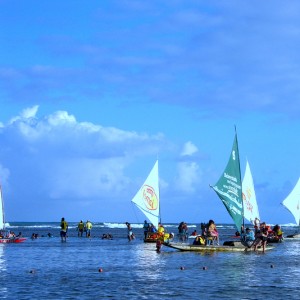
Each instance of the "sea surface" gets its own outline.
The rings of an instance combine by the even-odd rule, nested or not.
[[[69,223],[68,242],[62,243],[59,236],[59,223],[10,223],[8,229],[17,233],[21,232],[28,239],[22,244],[0,244],[0,299],[160,299],[300,299],[300,240],[291,240],[285,239],[283,243],[275,244],[273,249],[264,253],[226,253],[218,252],[210,253],[180,252],[163,246],[161,253],[156,253],[155,244],[144,244],[142,224],[132,224],[136,239],[130,243],[127,238],[127,230],[125,224],[117,223],[94,223],[91,238],[77,236],[76,223]],[[221,224],[217,226],[222,241],[231,239],[235,231],[234,225]],[[164,224],[167,231],[177,233],[177,224]],[[285,235],[292,233],[297,228],[287,225],[282,227]],[[196,229],[200,231],[199,224],[188,224],[190,233]],[[112,240],[101,240],[103,233],[114,235]],[[37,234],[39,238],[31,239],[33,233]],[[49,232],[53,237],[46,237]]]

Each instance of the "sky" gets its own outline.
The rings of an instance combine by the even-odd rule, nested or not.
[[[261,219],[272,224],[284,224],[295,223],[294,217],[280,204],[294,187],[300,175],[299,135],[300,129],[300,1],[294,1],[200,1],[161,1],[110,0],[92,1],[34,1],[0,0],[0,178],[5,206],[6,221],[58,221],[64,216],[68,221],[91,220],[95,222],[143,222],[144,217],[130,202],[143,183],[158,158],[159,162],[161,217],[163,222],[176,222],[199,223],[214,219],[216,223],[233,223],[222,202],[210,187],[217,182],[226,166],[232,147],[236,126],[238,137],[242,174],[248,160],[251,168]]]

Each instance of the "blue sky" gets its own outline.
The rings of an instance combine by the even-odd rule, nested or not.
[[[261,218],[270,223],[295,223],[292,215],[280,204],[290,192],[299,178],[300,86],[300,3],[296,1],[246,1],[62,1],[2,1],[0,6],[0,181],[2,185],[7,221],[55,221],[64,216],[71,221],[86,219],[97,221],[142,222],[144,218],[131,204],[131,200],[149,173],[157,157],[159,161],[162,220],[166,222],[200,222],[214,219],[216,223],[233,223],[221,201],[209,186],[217,182],[227,163],[234,138],[234,126],[237,125],[242,174],[248,158],[252,172]]]

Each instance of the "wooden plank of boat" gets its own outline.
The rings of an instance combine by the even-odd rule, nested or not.
[[[181,251],[185,251],[204,252],[209,251],[230,252],[249,252],[254,251],[253,248],[248,248],[239,243],[238,245],[229,246],[225,245],[195,245],[183,243],[170,242],[168,243],[164,243],[165,246]],[[274,248],[274,247],[267,246],[265,250],[270,250]],[[262,251],[262,248],[257,248],[257,251]]]

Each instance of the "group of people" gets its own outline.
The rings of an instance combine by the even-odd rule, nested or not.
[[[92,224],[88,219],[85,224],[82,220],[77,224],[78,237],[82,237],[84,232],[86,233],[86,237],[91,237],[91,230],[93,225]],[[60,229],[60,234],[61,240],[62,242],[66,242],[68,229],[68,224],[65,219],[64,217],[61,218]]]
[[[78,223],[77,229],[78,233],[78,237],[82,237],[84,232],[86,233],[86,237],[91,237],[91,230],[93,225],[92,224],[88,219],[85,224],[82,220]]]
[[[8,231],[2,230],[0,232],[0,238],[8,238],[12,239],[18,237],[22,237],[22,233],[20,231],[18,235],[14,234],[16,233],[12,231]]]
[[[270,226],[267,226],[265,222],[260,223],[259,219],[257,217],[254,222],[254,231],[248,227],[246,228],[245,232],[242,232],[242,239],[250,249],[251,248],[253,247],[254,251],[259,247],[261,246],[262,247],[262,251],[265,252],[266,246],[269,240],[275,239],[275,241],[281,241],[283,238],[283,233],[279,225],[277,223],[273,228],[272,230]]]
[[[275,225],[272,229],[263,222],[262,223],[256,218],[254,222],[254,231],[248,227],[244,230],[242,226],[240,235],[243,243],[248,247],[253,249],[254,251],[261,246],[264,253],[267,244],[268,238],[275,237],[282,239],[283,234],[279,225]],[[195,238],[193,243],[196,245],[210,245],[215,243],[219,246],[219,234],[215,222],[209,219],[208,223],[201,223],[201,235],[199,235],[195,229],[192,234]],[[143,227],[145,240],[149,233],[156,233],[158,237],[163,237],[165,233],[164,226],[160,223],[157,229],[153,225],[145,220]],[[86,223],[81,220],[78,224],[77,228],[79,237],[82,237],[84,232],[86,233],[86,238],[91,236],[92,223],[88,219]],[[188,227],[185,222],[181,222],[178,226],[178,236],[181,241],[185,241],[188,236]],[[61,227],[60,234],[62,243],[66,241],[68,228],[68,223],[62,217],[60,227]],[[131,241],[135,239],[131,224],[126,222],[128,240]],[[101,239],[112,239],[112,234],[103,234]],[[37,238],[34,234],[32,238]]]
[[[198,234],[196,229],[190,234],[195,237],[193,244],[198,245],[206,245],[204,244],[210,245],[215,243],[219,246],[219,234],[216,226],[214,221],[213,220],[209,220],[207,224],[205,223],[201,223],[201,234]],[[178,226],[178,236],[180,241],[186,241],[188,237],[188,227],[186,223],[182,221]]]
[[[147,220],[145,220],[143,226],[144,235],[144,239],[146,239],[148,235],[149,234],[156,233],[157,231],[156,227],[151,223],[148,223]]]
[[[211,245],[215,243],[218,245],[219,245],[219,233],[218,231],[215,223],[214,220],[208,220],[210,221],[206,224],[207,223],[201,223],[201,235],[196,234],[196,231],[193,232],[192,235],[196,235],[196,237],[194,240],[193,244],[198,245]]]

